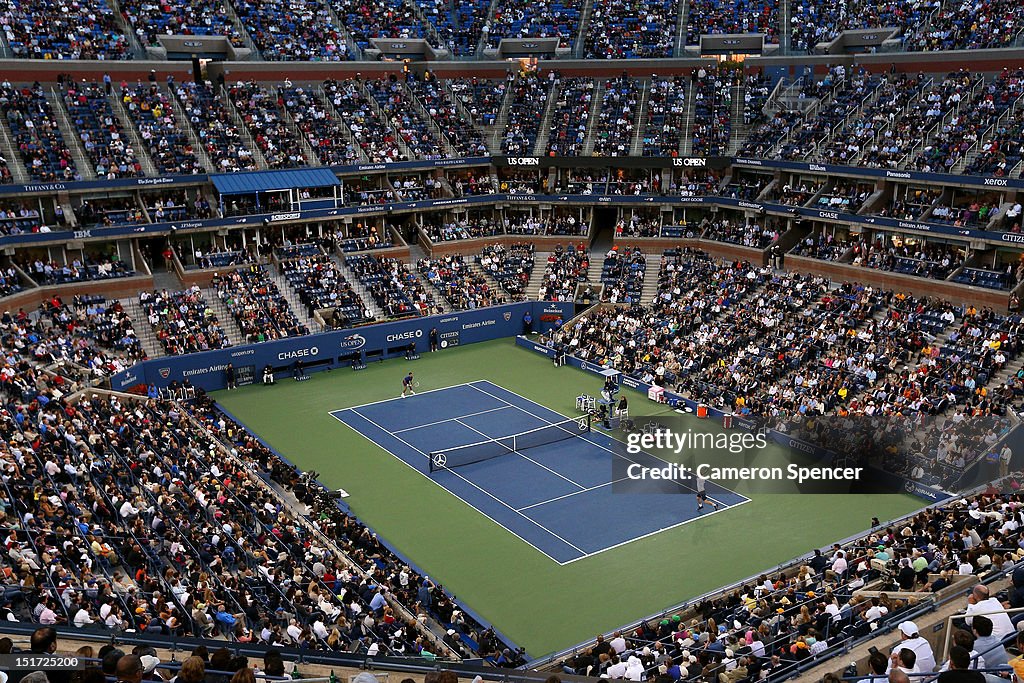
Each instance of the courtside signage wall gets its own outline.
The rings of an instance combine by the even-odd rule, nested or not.
[[[287,373],[298,361],[311,370],[346,367],[357,361],[365,363],[385,358],[402,356],[411,343],[420,354],[429,351],[430,330],[437,329],[439,341],[447,341],[442,349],[517,335],[523,331],[523,316],[530,311],[534,330],[546,331],[560,318],[565,321],[572,317],[573,304],[562,302],[524,302],[507,305],[378,324],[276,341],[186,355],[165,357],[149,360],[111,377],[111,389],[118,391],[132,391],[151,384],[162,388],[174,381],[180,383],[187,379],[196,387],[209,391],[225,388],[224,370],[229,362],[238,370],[254,369],[253,377],[257,379],[268,364],[278,372]]]

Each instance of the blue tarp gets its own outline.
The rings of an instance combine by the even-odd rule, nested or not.
[[[211,175],[210,178],[220,195],[247,194],[258,192],[299,188],[326,187],[340,185],[340,181],[329,168],[305,168],[299,169],[257,172],[248,172]]]

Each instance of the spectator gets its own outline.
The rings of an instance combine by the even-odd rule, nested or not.
[[[910,621],[903,621],[898,625],[901,641],[893,650],[893,656],[889,665],[889,670],[896,668],[896,662],[900,651],[905,649],[911,651],[914,655],[916,670],[923,673],[933,672],[936,664],[931,646],[925,639],[920,636],[917,625]]]
[[[995,597],[990,595],[988,587],[983,584],[978,584],[973,589],[968,599],[968,603],[965,613],[967,625],[973,625],[972,615],[985,615],[991,622],[991,636],[1000,641],[1016,631],[1001,602]]]

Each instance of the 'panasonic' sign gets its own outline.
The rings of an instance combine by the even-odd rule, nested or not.
[[[270,216],[270,220],[272,222],[297,219],[301,217],[301,212],[291,212],[287,213],[274,214]]]

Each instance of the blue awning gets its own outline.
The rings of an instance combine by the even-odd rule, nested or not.
[[[218,192],[222,195],[242,194],[298,188],[326,187],[340,185],[340,181],[329,168],[303,168],[299,169],[254,172],[246,172],[211,175],[210,178]]]

